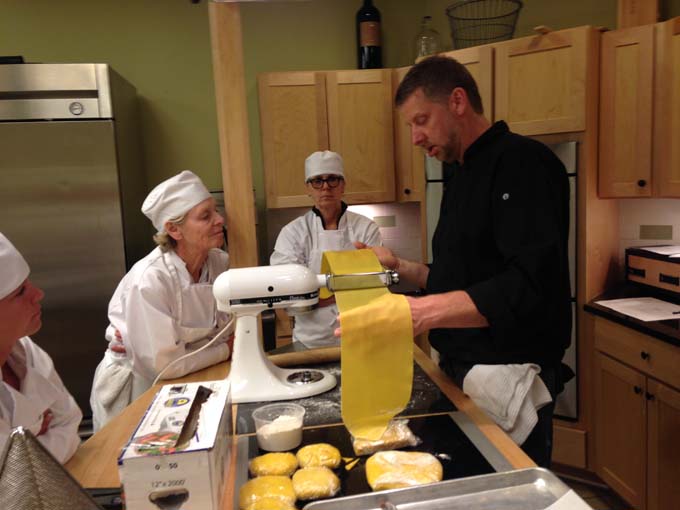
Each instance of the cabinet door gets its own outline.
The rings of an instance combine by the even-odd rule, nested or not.
[[[655,109],[654,144],[654,154],[653,161],[655,194],[664,197],[680,197],[680,144],[676,143],[680,131],[680,16],[656,26],[656,51],[654,105]]]
[[[304,182],[304,161],[313,151],[329,149],[328,140],[325,77],[323,73],[309,72],[292,72],[288,73],[271,73],[263,74],[258,77],[260,111],[267,208],[275,208],[305,206],[312,203],[306,193]]]
[[[425,201],[425,154],[422,149],[412,144],[411,132],[410,128],[395,109],[394,116],[395,159],[397,190],[397,199],[401,202]],[[410,67],[395,69],[393,75],[393,83],[395,94],[399,84],[403,79]]]
[[[645,376],[596,351],[595,362],[595,399],[596,473],[619,494],[638,510],[643,510],[645,501],[646,453],[646,425]]]
[[[599,189],[598,194],[602,197],[643,197],[652,195],[651,177],[652,103],[654,37],[654,25],[649,25],[604,33],[602,37],[601,60]]]
[[[345,202],[352,203],[389,202],[395,199],[395,178],[393,132],[393,113],[392,70],[388,69],[374,70],[333,71],[327,73],[328,121],[331,150],[338,152],[343,157],[346,180]]]
[[[594,30],[588,26],[517,39],[495,45],[495,120],[505,120],[513,131],[528,135],[583,131],[586,124],[586,97],[590,43]]]
[[[680,393],[669,387],[650,379],[648,383],[648,411],[649,415],[648,430],[648,448],[649,452],[648,469],[648,510],[680,510]]]
[[[452,58],[464,65],[476,81],[484,110],[484,114],[488,120],[494,121],[493,73],[493,47],[489,45],[445,52],[442,55]]]

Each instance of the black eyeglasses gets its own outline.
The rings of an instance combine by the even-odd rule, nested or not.
[[[311,184],[314,189],[321,189],[325,182],[329,188],[336,188],[343,179],[342,177],[332,175],[324,179],[320,177],[313,178],[306,181]]]

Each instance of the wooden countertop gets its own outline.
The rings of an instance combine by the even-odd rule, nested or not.
[[[81,485],[88,488],[107,488],[120,486],[118,471],[117,460],[122,448],[129,439],[158,390],[160,385],[151,388],[126,408],[123,412],[81,445],[73,457],[65,464],[66,468]],[[505,458],[513,468],[535,467],[535,463],[487,416],[437,366],[422,350],[415,346],[414,357],[416,362],[460,411],[466,414],[482,433]],[[196,382],[226,378],[229,372],[230,362],[224,362],[172,381],[163,381],[163,385],[178,382]],[[307,358],[309,364],[318,363],[320,359],[327,361],[331,353],[337,356],[339,348],[332,352],[331,348],[316,354],[314,350],[304,353],[299,353],[293,358],[297,363],[301,363],[300,355]],[[223,508],[230,508],[233,500],[233,480],[229,479],[223,500]],[[229,469],[226,476],[230,477],[235,469]],[[282,359],[284,364],[291,362],[290,358]],[[234,419],[237,414],[235,405],[233,412]],[[236,455],[232,455],[232,462],[235,462]]]

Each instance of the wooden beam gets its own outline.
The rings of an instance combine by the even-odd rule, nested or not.
[[[617,28],[625,28],[656,23],[659,16],[659,0],[618,0],[617,15]]]
[[[231,267],[258,266],[255,201],[251,165],[249,133],[245,89],[240,8],[238,3],[225,3],[209,2],[209,17],[217,111],[219,144],[220,148],[228,240]]]

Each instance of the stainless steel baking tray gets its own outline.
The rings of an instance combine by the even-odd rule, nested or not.
[[[306,505],[303,510],[454,510],[458,509],[473,510],[561,510],[592,509],[552,473],[542,468],[525,469],[452,480],[424,486],[365,494],[315,502]]]

